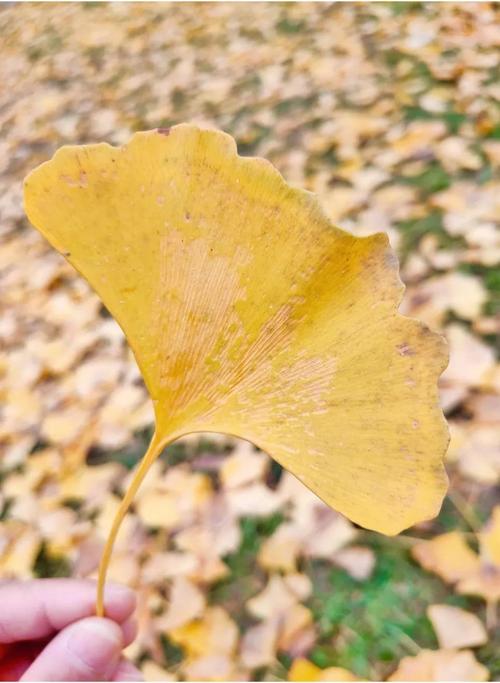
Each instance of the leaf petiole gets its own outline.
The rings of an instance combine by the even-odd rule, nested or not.
[[[140,486],[152,464],[161,453],[165,445],[165,438],[159,438],[155,432],[148,447],[117,511],[110,531],[107,539],[99,566],[96,605],[96,614],[99,618],[104,616],[104,589],[107,572],[114,544],[122,522]]]

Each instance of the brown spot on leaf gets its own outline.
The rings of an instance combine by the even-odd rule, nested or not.
[[[397,345],[397,347],[398,351],[401,356],[411,356],[415,355],[415,351],[406,343],[402,343],[404,344]]]

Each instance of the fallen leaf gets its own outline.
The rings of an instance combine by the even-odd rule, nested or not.
[[[440,384],[445,411],[451,410],[463,401],[471,387],[480,387],[488,383],[488,378],[495,365],[495,356],[493,350],[461,325],[451,323],[446,330],[446,335],[450,345],[450,363],[441,377]]]
[[[258,554],[258,561],[261,567],[269,571],[274,571],[295,572],[297,567],[297,559],[301,549],[302,543],[302,539],[298,533],[296,527],[290,523],[285,523],[280,525],[274,533],[262,543],[261,547]]]
[[[225,459],[221,469],[220,475],[223,485],[229,488],[234,488],[249,484],[262,478],[268,466],[269,459],[263,454],[256,452],[251,444],[247,442],[240,442],[238,448],[229,456]]]
[[[0,579],[9,579],[32,578],[34,571],[34,566],[35,560],[41,548],[42,539],[39,532],[31,528],[28,524],[15,520],[9,520],[6,522],[0,522]]]
[[[300,640],[305,631],[309,631],[311,627],[314,634],[313,620],[313,616],[310,610],[302,604],[297,604],[290,607],[280,621],[279,635],[277,645],[279,650],[290,652],[294,650],[296,642]],[[314,642],[314,635],[311,641]]]
[[[188,657],[195,659],[202,657],[212,657],[220,655],[227,656],[233,656],[238,640],[238,630],[236,625],[223,608],[219,607],[209,607],[200,619],[191,622],[178,628],[172,630],[169,635],[174,642],[185,649]]]
[[[447,312],[452,311],[456,316],[468,320],[472,320],[478,317],[488,297],[487,292],[480,278],[457,272],[452,272],[445,275],[428,279],[407,293],[402,310],[406,313],[417,316],[428,324],[440,328]]]
[[[487,681],[489,677],[489,672],[483,665],[476,661],[474,655],[471,651],[441,650],[433,651],[424,649],[414,657],[403,657],[396,671],[389,677],[388,681]]]
[[[150,660],[143,662],[141,667],[141,671],[143,675],[145,681],[174,681],[178,680],[176,676],[167,670]]]
[[[279,617],[299,601],[299,598],[287,584],[281,576],[275,574],[270,577],[266,586],[262,592],[247,601],[246,607],[250,614],[261,619],[269,619],[275,617]]]
[[[137,512],[141,520],[148,526],[172,529],[175,528],[182,518],[181,512],[174,496],[164,491],[152,491],[140,497],[137,503]]]
[[[480,567],[477,571],[459,581],[456,587],[456,591],[461,594],[478,596],[484,599],[488,603],[495,604],[500,601],[500,570],[492,566],[485,565]]]
[[[485,379],[488,372],[494,367],[495,359],[492,349],[467,331],[462,325],[452,324],[446,329],[446,335],[450,344],[450,362],[442,377],[443,383],[455,383],[467,386],[480,386]]]
[[[338,551],[355,538],[357,533],[356,530],[348,520],[328,509],[323,509],[317,511],[317,512],[306,534],[305,549],[306,554],[312,557],[329,559],[334,558]]]
[[[357,580],[362,581],[367,580],[371,575],[376,563],[376,559],[375,554],[371,548],[356,546],[352,546],[341,550],[335,554],[333,559],[334,563],[346,570],[351,577]]]
[[[311,662],[305,659],[299,658],[293,662],[288,674],[288,681],[355,681],[360,680],[353,674],[345,669],[337,667],[331,667],[324,669],[319,668]]]
[[[297,599],[302,601],[306,600],[310,597],[313,588],[311,578],[306,574],[296,573],[298,574],[288,574],[282,577],[285,584],[288,589]]]
[[[443,140],[436,146],[435,151],[436,155],[443,165],[445,169],[453,173],[462,169],[471,170],[478,170],[482,164],[480,157],[470,149],[470,146],[467,140],[457,135],[452,137],[448,137]]]
[[[138,558],[128,552],[122,552],[118,553],[114,553],[109,566],[109,576],[111,581],[122,583],[132,586],[137,586],[138,581],[141,574]]]
[[[235,489],[229,489],[226,496],[227,502],[232,514],[241,517],[249,516],[266,517],[276,512],[282,504],[282,501],[275,491],[271,490],[261,482],[257,482]]]
[[[74,407],[69,407],[49,415],[44,420],[41,432],[43,437],[51,444],[65,445],[75,441],[83,432],[89,421],[89,412],[82,409]]]
[[[166,580],[179,576],[185,576],[190,577],[196,573],[198,566],[198,559],[194,553],[167,552],[157,553],[148,557],[142,568],[142,578],[146,583],[161,584]]]
[[[452,461],[457,462],[459,471],[465,476],[474,481],[488,485],[493,485],[500,481],[500,434],[498,426],[472,422],[471,424],[451,426],[456,435],[456,441],[451,452]]]
[[[257,668],[271,665],[276,660],[276,654],[278,631],[278,623],[273,620],[263,622],[247,629],[242,638],[240,655],[243,665],[249,668]]]
[[[206,655],[206,656],[191,660],[182,667],[187,680],[198,681],[224,681],[245,680],[245,675],[236,668],[233,658],[223,655]]]
[[[461,579],[466,578],[478,571],[480,565],[479,558],[467,544],[459,531],[453,531],[445,534],[439,535],[428,541],[422,541],[414,545],[412,549],[412,555],[424,568],[437,574],[445,581],[453,583]]]
[[[205,597],[202,591],[190,581],[183,576],[179,576],[173,580],[170,592],[168,608],[165,614],[159,617],[157,621],[157,625],[160,630],[168,632],[177,629],[199,617],[203,614],[206,606]]]
[[[427,610],[427,614],[432,624],[437,637],[440,648],[449,649],[457,649],[471,647],[475,647],[485,644],[488,638],[485,628],[479,618],[475,615],[457,607],[441,604],[433,604]]]

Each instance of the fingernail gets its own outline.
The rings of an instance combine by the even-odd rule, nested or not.
[[[75,624],[68,638],[66,647],[71,654],[93,673],[100,675],[107,672],[113,672],[116,667],[122,648],[122,635],[120,627],[115,623],[109,620],[100,618],[89,618]]]

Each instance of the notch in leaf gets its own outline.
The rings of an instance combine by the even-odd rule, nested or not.
[[[238,157],[233,139],[223,133],[181,124],[168,131],[139,132],[121,149],[104,144],[61,148],[52,160],[35,169],[25,180],[25,205],[29,219],[90,283],[124,331],[137,360],[154,405],[157,430],[122,503],[107,542],[100,568],[97,612],[102,614],[102,589],[112,547],[121,521],[150,465],[167,444],[184,434],[200,431],[222,432],[248,439],[287,468],[323,500],[362,526],[391,535],[438,512],[447,484],[442,461],[449,437],[438,401],[436,382],[448,359],[443,338],[397,312],[403,291],[395,257],[384,234],[359,239],[329,224],[312,194],[288,186],[272,165],[262,159]]]

